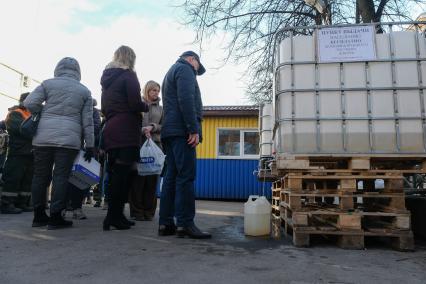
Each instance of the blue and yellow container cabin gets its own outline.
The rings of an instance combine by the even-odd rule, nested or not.
[[[202,127],[203,133],[203,141],[197,148],[197,164],[196,193],[196,198],[215,199],[247,199],[249,195],[261,195],[264,189],[265,194],[270,194],[270,184],[263,184],[259,182],[253,172],[257,170],[259,158],[259,140],[258,117],[258,106],[204,106],[203,121]]]

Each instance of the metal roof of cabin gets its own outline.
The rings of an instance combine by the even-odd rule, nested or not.
[[[203,109],[203,116],[258,116],[259,108],[257,105],[231,105],[229,106],[204,106]]]

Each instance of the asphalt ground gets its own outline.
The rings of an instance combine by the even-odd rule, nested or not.
[[[243,227],[243,203],[208,201],[197,201],[197,213],[196,222],[199,227],[212,233],[214,237],[210,240],[179,239],[174,236],[162,237],[157,236],[158,216],[151,222],[138,222],[130,231],[102,231],[102,221],[106,211],[85,204],[84,210],[88,216],[87,220],[74,221],[74,228],[50,231],[45,228],[31,228],[32,213],[25,213],[18,215],[0,215],[0,284],[43,283],[233,283],[426,283],[426,242],[417,242],[415,252],[400,252],[393,250],[385,243],[367,244],[366,250],[346,250],[338,248],[331,243],[323,242],[315,243],[311,248],[297,248],[293,246],[290,239],[273,240],[268,238],[245,237]]]

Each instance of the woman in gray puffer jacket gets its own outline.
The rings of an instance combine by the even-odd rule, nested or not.
[[[74,160],[82,146],[81,138],[84,138],[86,151],[85,158],[90,161],[93,154],[94,140],[94,131],[92,111],[92,100],[90,91],[80,83],[81,76],[79,63],[74,58],[66,57],[59,61],[54,72],[54,78],[46,80],[33,91],[24,102],[24,106],[33,113],[40,113],[40,119],[37,132],[33,139],[34,153],[34,174],[32,182],[32,194],[34,209],[33,227],[48,225],[48,229],[58,229],[72,226],[72,222],[64,220],[61,213],[65,208],[68,181]],[[45,214],[46,191],[52,179],[52,194],[50,212],[50,218]]]

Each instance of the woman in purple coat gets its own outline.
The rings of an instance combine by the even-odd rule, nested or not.
[[[136,74],[134,68],[136,56],[133,50],[129,47],[125,46],[121,46],[114,53],[113,61],[106,66],[101,79],[102,91],[101,106],[101,110],[106,119],[106,123],[103,133],[104,143],[105,149],[108,155],[108,160],[111,173],[109,189],[108,212],[103,224],[103,230],[109,230],[111,225],[120,230],[128,229],[135,223],[128,220],[124,215],[124,206],[127,201],[129,185],[129,175],[133,166],[139,159],[139,152],[141,141],[142,118],[141,113],[149,110],[147,105],[141,100],[141,88]]]

